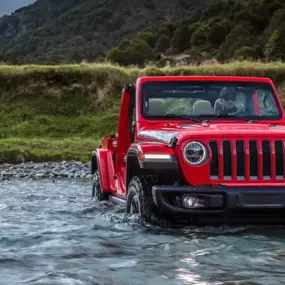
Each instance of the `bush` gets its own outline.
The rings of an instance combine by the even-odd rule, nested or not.
[[[239,48],[235,51],[234,58],[239,59],[246,60],[244,59],[252,60],[256,58],[256,52],[254,48],[246,46]]]

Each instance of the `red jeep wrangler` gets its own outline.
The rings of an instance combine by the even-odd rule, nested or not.
[[[127,213],[136,213],[147,222],[156,223],[162,219],[209,223],[283,223],[285,219],[285,160],[284,156],[285,130],[285,119],[281,101],[271,80],[267,78],[209,76],[157,76],[157,77],[139,77],[135,85],[128,85],[123,89],[117,134],[104,137],[99,147],[92,150],[91,169],[93,180],[92,195],[99,200],[108,199],[124,205]]]

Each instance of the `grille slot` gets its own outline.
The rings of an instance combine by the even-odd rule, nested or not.
[[[276,178],[278,179],[282,179],[284,174],[284,146],[282,142],[283,141],[276,141],[275,144],[276,162]]]
[[[241,180],[248,178],[251,180],[267,181],[274,180],[276,175],[276,180],[285,180],[285,146],[284,141],[278,140],[272,140],[261,140],[260,141],[254,140],[223,140],[220,144],[216,141],[209,142],[209,147],[211,151],[212,157],[210,165],[210,180],[230,180],[234,179]]]
[[[230,141],[224,141],[223,144],[223,156],[224,178],[227,179],[232,179],[232,150]]]
[[[214,179],[218,179],[219,172],[219,168],[218,151],[218,143],[216,142],[210,142],[210,147],[212,155],[212,158],[210,166],[211,178]]]
[[[237,178],[240,179],[244,179],[245,177],[245,149],[244,142],[242,141],[237,141],[236,143],[237,161]]]
[[[249,143],[250,161],[250,175],[251,179],[257,179],[258,177],[258,153],[257,142],[255,141],[250,141]]]
[[[263,177],[265,180],[269,180],[271,176],[271,161],[270,146],[270,142],[268,141],[262,141],[262,151],[263,157],[262,155],[263,163]]]

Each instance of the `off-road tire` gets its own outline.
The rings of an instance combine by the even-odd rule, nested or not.
[[[128,186],[127,192],[126,207],[126,214],[138,214],[141,222],[145,222],[156,226],[163,227],[169,227],[169,221],[162,217],[162,213],[156,206],[153,201],[152,194],[151,190],[153,185],[155,185],[156,181],[155,177],[151,175],[140,176],[140,177],[136,176],[132,178]]]
[[[109,194],[107,193],[102,193],[101,183],[100,182],[99,172],[100,171],[96,170],[93,175],[92,188],[92,198],[94,198],[98,201],[108,200],[109,196]]]

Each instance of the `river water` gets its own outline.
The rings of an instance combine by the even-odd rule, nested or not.
[[[75,180],[47,180],[8,180],[0,183],[0,219],[0,284],[69,285],[82,284],[91,285],[100,284],[129,285],[136,284],[173,285],[182,284],[285,284],[285,229],[281,227],[250,226],[226,227],[188,227],[183,229],[163,230],[138,224],[134,217],[126,216],[122,208],[105,202],[96,203],[90,199],[90,181]]]

